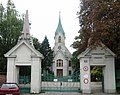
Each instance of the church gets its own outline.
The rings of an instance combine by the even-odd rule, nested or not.
[[[71,64],[71,59],[72,55],[71,54],[65,45],[65,40],[66,36],[65,38],[65,33],[61,23],[61,18],[59,13],[59,20],[57,28],[55,32],[55,36],[54,39],[55,41],[53,49],[54,53],[53,56],[54,54],[53,64],[53,68],[52,66],[54,74],[54,75],[58,77],[63,76],[70,76],[73,72]]]

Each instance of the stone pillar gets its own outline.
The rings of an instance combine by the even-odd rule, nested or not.
[[[16,77],[17,79],[16,69],[15,62],[15,58],[14,57],[11,57],[7,58],[7,82],[17,82]]]
[[[19,83],[19,67],[16,67],[16,82]]]
[[[67,76],[68,74],[68,62],[65,60],[63,60],[63,69],[62,67],[63,71],[63,76]]]
[[[41,59],[37,57],[32,57],[31,71],[31,93],[40,93],[41,89]]]
[[[115,75],[115,70],[114,61],[114,57],[112,58],[113,57],[110,58],[106,58],[105,61],[106,66],[103,71],[105,72],[103,72],[104,74],[104,92],[107,93],[115,93],[116,92],[116,88]]]
[[[80,58],[80,75],[81,87],[82,93],[87,93],[85,94],[90,93],[91,93],[91,85],[90,72],[90,65],[89,61],[90,63],[89,58]]]

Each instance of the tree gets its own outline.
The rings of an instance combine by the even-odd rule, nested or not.
[[[33,37],[32,36],[33,44],[36,50],[40,51],[41,44],[37,38]]]
[[[91,47],[92,45],[99,44],[100,40],[104,44],[115,53],[117,57],[116,58],[116,67],[119,68],[120,68],[120,34],[120,4],[119,0],[81,0],[81,9],[79,13],[78,11],[79,16],[79,20],[80,26],[81,27],[79,31],[79,35],[74,39],[77,40],[73,43],[73,47],[76,48],[79,53],[83,52],[87,47]]]
[[[50,45],[49,47],[49,42],[46,36],[45,37],[42,43],[41,42],[40,51],[39,49],[40,53],[42,53],[44,57],[44,59],[42,60],[42,64],[41,68],[42,66],[42,72],[43,70],[47,70],[51,71],[52,66],[51,68],[53,61],[53,50],[52,52]]]
[[[120,4],[119,0],[81,0],[80,6],[81,4],[81,9],[79,13],[78,11],[79,18],[80,28],[79,32],[78,30],[79,35],[75,37],[75,42],[73,43],[73,47],[77,49],[77,53],[82,53],[87,47],[91,48],[92,46],[100,44],[101,41],[104,44],[116,54],[115,64],[116,69],[120,69]],[[91,73],[91,74],[93,77],[97,77],[102,76],[101,71],[102,69],[98,67],[94,67],[96,68],[92,68]]]
[[[0,23],[1,23],[3,18],[4,8],[2,4],[0,4]]]
[[[15,8],[14,3],[10,0],[8,0],[7,7],[8,8],[4,8],[1,3],[1,7],[2,9],[0,11],[0,15],[1,13],[0,18],[1,18],[0,21],[0,71],[5,72],[6,72],[6,66],[7,68],[6,62],[7,64],[6,57],[5,59],[4,54],[8,52],[15,44],[16,46],[20,33],[21,30],[22,32],[23,20],[18,14],[18,13]]]
[[[78,55],[77,51],[73,52],[71,60],[72,66],[72,67],[76,70],[74,71],[79,70],[80,66],[80,65],[79,61],[77,57]]]

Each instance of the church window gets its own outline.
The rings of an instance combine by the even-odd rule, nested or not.
[[[59,59],[57,61],[57,67],[63,67],[63,60]]]
[[[69,61],[69,67],[71,67],[71,61]]]
[[[58,41],[60,44],[61,42],[61,36],[59,36]]]
[[[73,74],[72,73],[70,69],[69,71],[69,75]]]

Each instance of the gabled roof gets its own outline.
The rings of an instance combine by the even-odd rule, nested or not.
[[[66,57],[61,50],[58,50],[54,57],[54,60],[58,54],[62,54],[65,59],[66,59]]]
[[[44,58],[42,54],[29,44],[24,40],[21,41],[21,42],[16,45],[9,51],[5,54],[3,55],[6,57],[11,57],[11,54],[23,44],[25,44],[30,50],[36,54],[35,58],[36,57]]]
[[[64,35],[65,35],[61,22],[60,13],[59,16],[59,21],[55,34],[56,35],[60,33]]]
[[[90,47],[88,47],[85,51],[78,55],[78,59],[82,57],[84,57],[93,49]],[[103,48],[103,49],[107,51],[114,57],[115,57],[115,54],[107,47],[101,42],[100,45],[96,46],[98,47],[99,46]]]
[[[55,52],[57,53],[55,53],[54,48],[55,50],[55,46],[54,45],[53,50],[54,52],[56,56],[58,52],[62,52],[63,55],[67,58],[72,58],[72,55],[65,45],[60,47],[63,47]],[[64,50],[63,48],[64,46]],[[66,54],[65,55],[65,53],[66,53]]]

